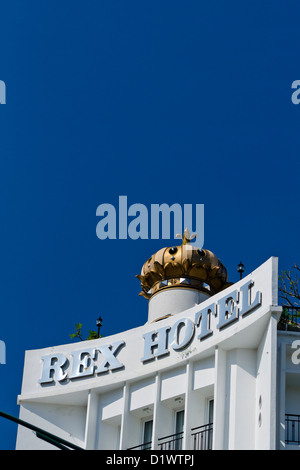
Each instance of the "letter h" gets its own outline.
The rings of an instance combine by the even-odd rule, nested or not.
[[[152,359],[156,356],[157,357],[168,354],[167,343],[167,334],[171,327],[167,326],[159,329],[156,331],[152,331],[143,335],[145,341],[144,348],[144,355],[141,361],[144,362]],[[155,352],[152,349],[157,348]]]

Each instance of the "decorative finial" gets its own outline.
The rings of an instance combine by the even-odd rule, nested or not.
[[[180,238],[184,241],[182,243],[183,245],[190,244],[191,240],[197,237],[197,234],[194,234],[190,235],[190,232],[188,228],[185,228],[183,235],[183,236],[180,234],[176,234],[177,239],[178,238]]]

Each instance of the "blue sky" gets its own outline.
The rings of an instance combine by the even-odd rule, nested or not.
[[[25,350],[68,343],[75,323],[83,322],[85,332],[94,328],[99,313],[103,319],[102,333],[106,336],[141,325],[147,321],[147,300],[138,296],[141,287],[135,276],[152,253],[176,242],[164,240],[99,240],[96,235],[96,208],[103,203],[112,203],[117,209],[119,195],[127,195],[129,204],[201,204],[205,205],[205,247],[214,252],[227,267],[230,282],[238,281],[237,265],[242,259],[246,274],[272,256],[279,256],[279,269],[288,269],[299,260],[299,196],[300,108],[291,102],[291,83],[300,78],[299,47],[299,1],[247,1],[183,2],[179,0],[59,2],[10,0],[1,6],[0,52],[0,79],[6,82],[6,105],[0,107],[0,338],[6,343],[6,365],[0,365],[0,410],[18,416],[17,396],[20,392]],[[0,418],[0,449],[14,449],[16,437],[16,425]]]

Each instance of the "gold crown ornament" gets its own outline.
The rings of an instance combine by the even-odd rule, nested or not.
[[[190,235],[189,229],[185,228],[183,235],[177,234],[176,236],[182,238],[182,246],[164,247],[150,257],[144,264],[141,271],[141,274],[136,276],[140,281],[142,290],[139,295],[143,296],[148,299],[161,290],[177,287],[195,289],[212,295],[216,294],[232,284],[227,281],[227,271],[225,267],[217,257],[210,251],[206,249],[199,249],[198,247],[191,245],[191,240],[197,236],[196,234]]]

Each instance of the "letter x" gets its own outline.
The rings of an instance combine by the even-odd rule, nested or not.
[[[124,341],[118,341],[120,342],[116,342],[111,345],[105,345],[97,347],[97,350],[104,356],[104,360],[103,361],[100,365],[95,371],[95,373],[101,373],[106,371],[110,369],[110,370],[114,370],[123,367],[123,364],[119,362],[119,361],[116,357],[116,356],[120,349],[125,343]]]

